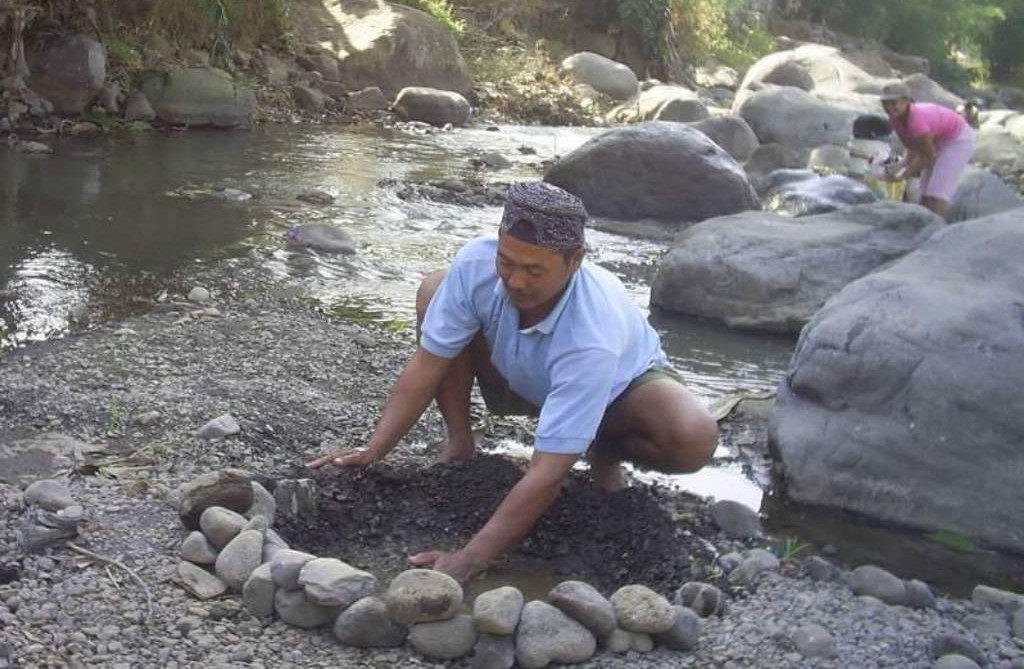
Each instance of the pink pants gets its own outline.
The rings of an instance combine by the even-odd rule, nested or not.
[[[975,132],[969,125],[965,124],[956,138],[936,147],[936,159],[932,166],[922,171],[920,182],[922,197],[931,197],[950,202],[956,190],[960,176],[973,155]]]

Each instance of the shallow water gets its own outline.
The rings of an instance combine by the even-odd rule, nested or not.
[[[290,290],[319,298],[330,313],[409,332],[416,286],[424,274],[445,265],[459,247],[474,236],[493,233],[501,211],[496,207],[468,208],[422,201],[402,201],[381,180],[479,179],[504,182],[540,176],[543,162],[572,150],[600,131],[595,129],[506,126],[496,133],[480,129],[421,135],[396,130],[275,126],[250,133],[156,132],[98,140],[61,140],[51,156],[17,154],[0,145],[0,352],[68,332],[67,310],[76,303],[87,302],[102,315],[129,313],[133,296],[152,298],[162,287],[161,278],[192,263],[245,262],[271,274]],[[773,391],[790,361],[793,339],[738,333],[707,323],[656,313],[650,320],[663,336],[665,349],[694,392],[708,402],[737,389]],[[619,275],[642,308],[648,304],[650,282],[665,244],[590,231],[590,258]],[[697,474],[658,480],[683,489],[761,508],[765,491],[729,457]],[[294,224],[327,222],[345,228],[358,243],[355,256],[336,256],[286,249],[280,235]],[[510,169],[494,172],[470,168],[468,158],[495,150],[515,162]],[[324,189],[337,197],[336,204],[320,208],[297,201],[294,196],[308,188]],[[227,187],[253,194],[252,199],[237,203],[218,197],[214,189]],[[782,523],[780,532],[813,538],[816,532]],[[514,454],[522,444],[504,444],[501,449]],[[827,540],[843,545],[841,521],[838,536]]]

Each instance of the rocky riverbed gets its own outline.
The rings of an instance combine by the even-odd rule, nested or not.
[[[270,480],[300,473],[303,460],[340,444],[360,445],[368,436],[391,383],[412,348],[408,338],[326,318],[313,303],[284,295],[272,282],[244,271],[212,272],[175,278],[145,313],[56,341],[32,345],[0,359],[0,538],[0,666],[219,667],[236,666],[371,667],[432,665],[409,648],[372,651],[340,646],[327,631],[308,631],[249,615],[236,595],[197,603],[176,582],[179,546],[185,533],[177,518],[177,486],[225,465],[242,467]],[[848,667],[931,667],[937,656],[956,650],[994,668],[1024,667],[1023,615],[988,605],[983,591],[976,602],[939,597],[936,602],[902,599],[921,608],[883,603],[903,581],[872,573],[847,576],[817,560],[804,561],[757,538],[731,538],[715,524],[732,525],[705,500],[644,484],[609,498],[594,494],[583,471],[574,474],[556,505],[525,542],[496,571],[536,574],[538,582],[585,579],[607,595],[622,585],[643,582],[669,598],[687,580],[714,583],[726,594],[725,614],[704,619],[697,649],[683,653],[659,647],[650,652],[601,653],[581,666]],[[297,549],[343,557],[386,582],[404,568],[405,555],[434,546],[454,546],[472,534],[516,477],[522,464],[496,454],[465,464],[431,466],[431,443],[441,437],[441,422],[432,412],[387,461],[365,472],[319,472],[321,514],[277,523],[282,534]],[[27,482],[50,475],[65,480],[84,515],[75,545],[123,563],[139,575],[151,592],[153,612],[147,619],[145,596],[125,571],[57,545],[30,555],[18,545]],[[239,434],[211,442],[195,434],[208,421],[229,412],[241,427]],[[527,426],[499,424],[484,439],[484,450]],[[781,561],[751,548],[771,547]],[[737,568],[737,551],[754,561]],[[473,666],[462,659],[444,666]],[[725,423],[726,443],[734,431]]]

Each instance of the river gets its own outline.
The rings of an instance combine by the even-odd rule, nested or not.
[[[576,148],[601,129],[502,126],[496,133],[482,128],[424,134],[404,129],[274,126],[250,132],[150,132],[99,139],[65,139],[54,144],[54,155],[26,155],[0,148],[0,352],[68,333],[68,309],[85,301],[99,314],[113,318],[128,311],[133,297],[153,298],[171,272],[194,263],[243,262],[280,280],[282,285],[321,301],[328,312],[410,331],[416,285],[427,272],[445,265],[463,243],[480,234],[493,234],[500,215],[499,207],[463,207],[422,200],[402,200],[385,182],[480,179],[496,183],[540,177],[543,163]],[[670,358],[692,389],[708,403],[734,390],[773,391],[786,369],[795,342],[790,338],[740,333],[709,323],[659,313],[650,315]],[[721,449],[714,465],[695,475],[671,478],[667,483],[697,493],[773,510],[777,532],[844,546],[844,537],[858,536],[856,546],[905,544],[905,533],[866,539],[864,525],[831,517],[810,522],[785,505],[766,504],[764,485],[743,471],[734,455]],[[650,282],[667,244],[592,231],[588,235],[588,258],[618,274],[644,310],[648,306]],[[358,252],[352,257],[289,250],[282,244],[282,233],[295,224],[326,222],[346,229],[356,241]],[[498,171],[471,168],[470,158],[496,151],[513,161],[512,167]],[[336,196],[333,206],[313,206],[295,200],[298,193],[316,187]],[[240,203],[216,195],[224,187],[253,195]],[[932,561],[942,566],[955,556],[946,552]],[[909,554],[919,561],[921,552],[917,547]]]

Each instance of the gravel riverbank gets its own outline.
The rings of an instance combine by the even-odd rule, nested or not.
[[[202,278],[213,297],[204,304],[189,304],[185,297],[196,279],[169,288],[169,300],[151,305],[148,313],[60,340],[31,345],[0,360],[0,667],[347,667],[470,666],[468,659],[437,666],[409,650],[367,651],[339,646],[327,631],[305,631],[250,616],[233,596],[199,604],[175,584],[177,553],[184,531],[177,518],[176,486],[210,470],[236,465],[267,477],[296,474],[302,461],[338,443],[360,445],[368,436],[391,384],[412,348],[408,338],[326,318],[310,301],[282,296],[273,285],[243,274]],[[727,577],[714,561],[724,554],[761,545],[756,539],[727,539],[710,520],[708,502],[663,489],[638,485],[619,500],[594,497],[580,472],[569,483],[556,508],[508,563],[568,578],[583,574],[602,589],[643,581],[669,596],[685,579],[705,580],[721,586],[729,602],[724,616],[706,619],[695,652],[600,653],[583,667],[931,667],[938,651],[957,649],[999,669],[1024,668],[1021,616],[962,600],[939,598],[934,608],[893,607],[873,598],[857,597],[843,580],[813,580],[806,566],[790,559],[745,583]],[[385,463],[358,477],[347,472],[332,482],[319,472],[322,489],[355,493],[347,500],[331,497],[330,503],[359,511],[339,522],[337,538],[298,523],[283,529],[297,549],[331,547],[387,580],[401,568],[405,551],[463,540],[483,516],[469,507],[487,505],[513,480],[520,464],[492,454],[470,464],[428,468],[432,453],[424,445],[441,437],[441,423],[433,411]],[[153,615],[144,622],[145,597],[128,576],[59,546],[30,556],[20,553],[15,535],[23,513],[20,491],[33,478],[60,474],[61,458],[49,462],[39,449],[59,450],[72,443],[92,466],[78,465],[67,483],[89,519],[76,544],[122,562],[140,576],[152,593]],[[197,428],[228,412],[242,425],[238,435],[210,443],[195,436]],[[591,535],[609,523],[615,530],[599,540]]]

